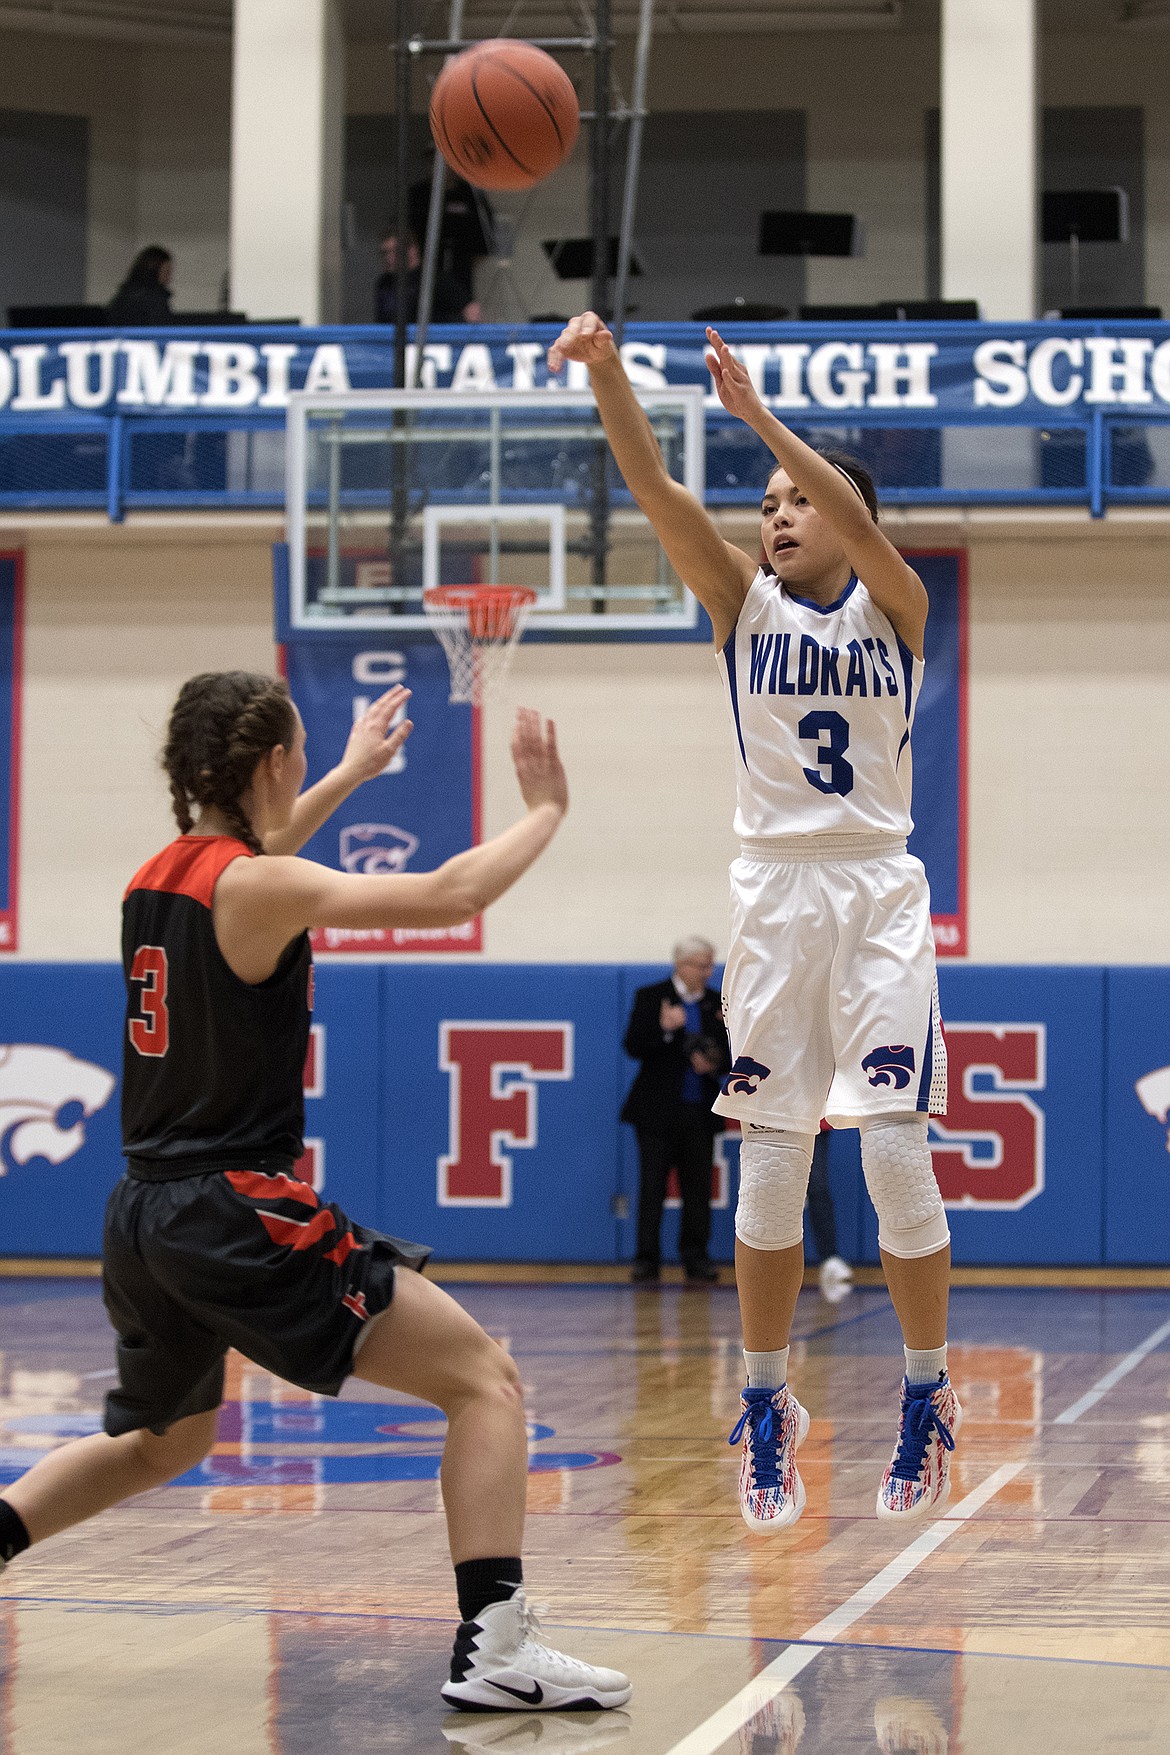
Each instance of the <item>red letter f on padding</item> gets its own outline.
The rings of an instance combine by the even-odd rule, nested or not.
[[[445,1022],[440,1025],[440,1065],[450,1078],[450,1128],[448,1153],[439,1158],[437,1199],[440,1206],[510,1206],[512,1202],[512,1163],[501,1147],[531,1147],[537,1143],[537,1080],[568,1080],[573,1074],[573,1023]]]

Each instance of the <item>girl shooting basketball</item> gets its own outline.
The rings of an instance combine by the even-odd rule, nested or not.
[[[429,1251],[357,1225],[294,1176],[303,1136],[303,1073],[313,996],[308,928],[443,927],[468,920],[514,885],[554,836],[568,804],[553,728],[528,711],[518,715],[511,751],[527,812],[504,833],[424,874],[349,876],[292,856],[358,781],[380,773],[411,732],[403,687],[388,691],[357,724],[340,767],[303,795],[306,733],[284,682],[237,671],[193,677],[177,699],[163,756],[181,835],[133,877],[124,901],[123,954],[128,994],[122,1117],[128,1170],[109,1198],[103,1252],[103,1293],[117,1336],[118,1385],[107,1398],[104,1432],[50,1451],[0,1498],[0,1563],[84,1518],[196,1467],[213,1446],[228,1346],[306,1390],[335,1396],[348,1375],[437,1404],[449,1418],[441,1479],[462,1620],[443,1697],[453,1706],[500,1710],[622,1705],[632,1692],[625,1675],[581,1664],[543,1645],[523,1592],[520,1556],[527,1474],[527,1425],[514,1363],[451,1298],[420,1276]]]
[[[906,1363],[897,1443],[876,1495],[879,1518],[911,1519],[941,1505],[949,1492],[948,1456],[962,1415],[945,1371],[950,1237],[927,1143],[927,1113],[945,1113],[945,1053],[939,1027],[928,889],[922,865],[905,851],[910,818],[910,729],[922,677],[927,595],[918,577],[879,530],[873,483],[859,463],[815,452],[764,408],[744,367],[712,328],[710,364],[720,401],[758,434],[777,460],[761,501],[761,565],[724,540],[701,506],[669,473],[604,322],[590,312],[571,321],[549,352],[550,371],[569,359],[585,362],[612,452],[629,488],[678,573],[711,616],[734,738],[741,856],[732,865],[732,938],[723,987],[733,1064],[714,1107],[743,1125],[735,1252],[748,1381],[732,1443],[742,1437],[740,1508],[749,1527],[778,1528],[796,1521],[806,1499],[794,1456],[808,1429],[808,1416],[787,1386],[788,1337],[803,1274],[802,1218],[815,1134],[823,1116],[835,1127],[860,1127],[866,1182],[877,1211],[882,1262],[904,1338]]]

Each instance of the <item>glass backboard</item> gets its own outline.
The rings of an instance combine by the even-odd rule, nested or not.
[[[290,559],[290,621],[295,628],[404,629],[427,626],[421,595],[431,585],[485,583],[530,586],[538,595],[530,627],[613,632],[694,627],[698,611],[617,472],[590,392],[557,391],[461,393],[423,390],[293,394],[289,403],[286,500]],[[702,500],[705,479],[703,390],[688,386],[638,393],[670,474]]]

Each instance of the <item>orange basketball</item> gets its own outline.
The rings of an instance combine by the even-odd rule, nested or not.
[[[429,117],[434,142],[451,168],[473,185],[490,190],[527,189],[554,172],[572,150],[579,129],[579,109],[574,88],[566,73],[552,57],[529,43],[512,39],[494,39],[471,46],[445,65],[434,86]]]

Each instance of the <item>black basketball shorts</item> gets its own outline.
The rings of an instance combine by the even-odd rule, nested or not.
[[[160,1182],[123,1175],[107,1203],[103,1250],[103,1297],[117,1336],[118,1387],[107,1396],[104,1425],[111,1436],[145,1427],[158,1434],[179,1419],[215,1409],[223,1396],[224,1355],[231,1346],[263,1368],[311,1392],[336,1395],[352,1368],[355,1345],[369,1321],[391,1304],[396,1265],[422,1270],[430,1250],[352,1223],[335,1204],[322,1204],[312,1188],[290,1175],[243,1170],[211,1171]]]

